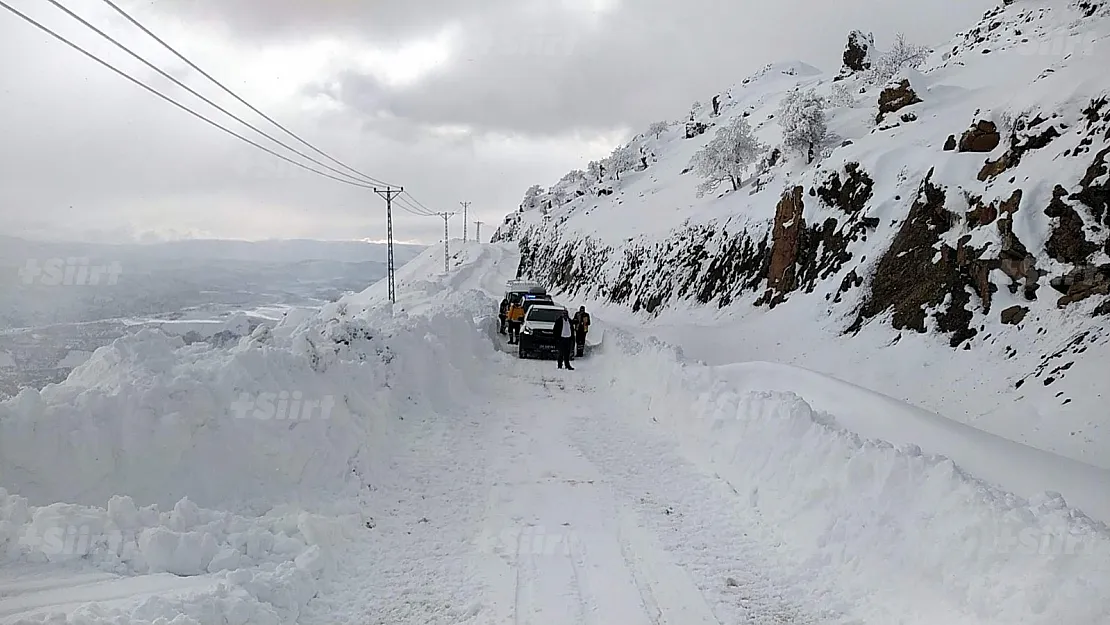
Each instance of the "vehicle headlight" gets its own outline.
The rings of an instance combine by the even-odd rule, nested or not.
[[[533,330],[531,327],[524,327],[522,331],[523,334],[532,334]]]

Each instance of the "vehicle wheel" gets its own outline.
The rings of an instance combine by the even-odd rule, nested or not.
[[[527,357],[527,353],[524,349],[520,348],[522,349],[518,349],[518,357],[521,359],[526,359]]]

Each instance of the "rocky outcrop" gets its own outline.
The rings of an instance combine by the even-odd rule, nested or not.
[[[1089,18],[1104,10],[1110,10],[1110,5],[1104,0],[1078,0],[1075,4],[1078,9],[1082,12],[1084,17]]]
[[[823,184],[816,188],[815,194],[830,206],[838,208],[845,213],[851,215],[860,213],[871,199],[874,183],[865,171],[860,167],[859,163],[852,162],[844,165],[845,179],[842,183],[839,172],[833,172],[827,176]]]
[[[1001,244],[998,261],[998,267],[1011,281],[1007,290],[1015,294],[1021,289],[1025,298],[1030,301],[1036,299],[1042,273],[1037,269],[1035,258],[1013,232],[1012,227],[1013,220],[1009,218],[997,221],[997,227]],[[1015,202],[1012,210],[1018,210]],[[1020,198],[1020,191],[1016,191],[1017,197]],[[1002,204],[1008,205],[1009,201]]]
[[[971,208],[966,214],[967,223],[969,228],[975,228],[992,224],[1000,215],[1005,218],[1017,211],[1023,194],[1021,190],[1017,188],[1008,199],[998,203],[983,204],[981,196],[974,196],[969,198],[969,204]]]
[[[1077,267],[1066,274],[1052,279],[1049,284],[1064,296],[1057,301],[1057,306],[1061,308],[1097,295],[1110,295],[1110,263],[1096,267],[1092,266]]]
[[[869,70],[872,66],[871,54],[874,47],[873,34],[856,30],[850,33],[843,56],[843,67],[840,74],[841,77]]]
[[[991,296],[994,288],[989,279],[990,271],[998,267],[998,261],[986,261],[979,259],[985,250],[968,247],[969,236],[962,237],[955,249],[941,243],[941,235],[952,228],[959,217],[946,209],[946,192],[931,181],[933,173],[932,169],[920,186],[918,195],[891,245],[878,263],[871,284],[871,292],[860,309],[857,318],[849,331],[858,331],[866,320],[891,310],[894,328],[927,332],[926,318],[931,314],[938,330],[951,334],[950,342],[954,347],[975,336],[978,331],[970,325],[974,315],[967,307],[970,303],[969,287],[980,297],[985,311],[989,310]]]
[[[876,118],[876,123],[880,123],[885,115],[895,112],[908,106],[923,102],[911,85],[909,79],[903,78],[896,83],[888,86],[881,91],[878,100],[878,114]]]
[[[539,279],[549,286],[574,296],[591,297],[629,306],[635,312],[657,313],[674,300],[688,299],[704,304],[728,305],[743,293],[756,291],[766,276],[769,251],[766,239],[758,240],[743,231],[730,232],[710,223],[678,229],[667,239],[648,244],[629,241],[618,249],[604,245],[589,237],[566,240],[551,237],[540,228],[529,229],[520,240],[521,259],[517,276]]]
[[[1088,166],[1079,184],[1080,189],[1069,198],[1080,202],[1088,207],[1095,222],[1110,228],[1110,150],[1110,145],[1098,151]],[[1110,107],[1106,98],[1101,98],[1092,102],[1083,112],[1086,124],[1084,139],[1072,155],[1087,154],[1096,140],[1110,141]],[[1106,254],[1110,255],[1110,238],[1105,247]]]
[[[1042,127],[1049,120],[1039,115],[1031,117],[1024,115],[1014,121],[1013,130],[1009,138],[1009,146],[1006,152],[995,161],[987,160],[976,178],[981,181],[987,181],[1007,170],[1018,166],[1022,158],[1027,152],[1044,148],[1055,139],[1061,136],[1060,131],[1055,124]]]
[[[804,210],[803,189],[800,185],[784,194],[777,207],[772,233],[772,244],[769,269],[767,275],[768,287],[780,295],[795,288],[795,270],[798,254],[799,239],[805,225],[802,215]]]
[[[688,121],[685,126],[685,138],[690,139],[705,133],[708,128],[707,124],[702,122]]]
[[[1044,213],[1053,219],[1051,234],[1046,242],[1046,250],[1050,257],[1061,262],[1076,265],[1081,265],[1087,262],[1091,255],[1098,249],[1097,245],[1087,240],[1084,230],[1083,219],[1074,208],[1065,203],[1063,199],[1069,192],[1058,184],[1053,190],[1053,197]]]
[[[1030,309],[1026,307],[1018,305],[1014,305],[1001,311],[1001,323],[1009,325],[1018,325],[1024,320]]]
[[[1001,136],[995,123],[987,120],[980,120],[964,133],[959,140],[958,147],[958,152],[975,152],[988,153],[997,148],[1001,141]]]
[[[877,220],[863,215],[872,196],[873,182],[858,163],[847,163],[842,172],[830,172],[820,186],[810,189],[809,195],[819,197],[823,203],[844,213],[844,218],[828,217],[819,223],[807,224],[804,219],[803,187],[795,187],[784,194],[777,205],[771,238],[772,244],[767,273],[767,290],[755,304],[773,307],[785,300],[789,293],[796,291],[813,292],[820,282],[836,275],[854,257],[848,249],[852,242],[866,239],[866,230],[877,226]],[[851,288],[861,286],[862,280],[853,273],[842,281],[837,298]]]

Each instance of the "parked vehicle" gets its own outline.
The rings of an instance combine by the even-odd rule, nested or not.
[[[526,314],[532,305],[546,305],[553,306],[556,304],[549,295],[529,294],[525,294],[522,299],[522,306]]]
[[[546,288],[541,284],[534,281],[512,280],[507,283],[504,297],[510,304],[521,303],[525,295],[532,295],[543,296],[547,295]]]
[[[565,307],[551,304],[534,304],[527,311],[519,340],[518,354],[520,358],[527,358],[533,355],[557,352],[557,342],[554,332],[555,321],[568,311]]]

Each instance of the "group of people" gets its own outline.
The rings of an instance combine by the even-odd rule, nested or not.
[[[574,356],[581,357],[584,353],[586,337],[591,323],[591,317],[582,305],[572,318],[565,308],[562,314],[555,322],[553,331],[556,341],[559,368],[574,369],[569,362]],[[500,304],[499,315],[500,325],[499,332],[503,335],[508,334],[510,345],[518,344],[525,313],[521,302],[510,303],[507,299],[503,299]]]

